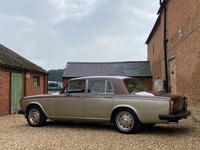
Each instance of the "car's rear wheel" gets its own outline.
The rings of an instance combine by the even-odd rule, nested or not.
[[[113,123],[114,121],[114,125],[119,132],[122,133],[128,134],[131,133],[136,133],[139,129],[141,126],[141,124],[135,113],[131,110],[126,108],[121,108],[123,109],[120,109],[115,113]]]
[[[37,127],[39,127],[45,124],[46,122],[46,117],[45,115],[39,106],[35,105],[34,105],[30,107],[27,112],[27,120],[30,126]]]

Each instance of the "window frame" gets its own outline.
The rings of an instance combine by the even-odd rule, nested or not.
[[[87,86],[86,90],[87,88],[87,93],[96,94],[114,94],[114,89],[111,81],[110,80],[98,79],[94,79],[90,80],[91,79],[87,80]],[[90,81],[91,82],[102,82],[100,81],[104,82],[104,91],[102,92],[97,92],[99,91],[95,92],[96,91],[92,92],[91,91],[89,88]],[[108,92],[107,85],[108,87],[108,83],[110,83],[111,88],[111,92]]]
[[[40,76],[33,76],[33,86],[35,87],[39,87],[40,85]]]
[[[86,86],[87,84],[86,85],[86,80],[73,80],[69,82],[68,83],[65,89],[65,93],[85,93]],[[78,89],[70,89],[70,84],[73,82],[80,82],[84,83],[84,89],[81,88],[81,89],[76,88]]]

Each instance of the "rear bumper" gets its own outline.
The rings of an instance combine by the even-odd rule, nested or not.
[[[187,111],[179,112],[181,113],[169,114],[165,115],[167,114],[160,114],[159,117],[160,120],[166,120],[170,122],[178,122],[178,120],[185,118],[185,119],[189,116],[191,115],[191,111],[185,110]]]

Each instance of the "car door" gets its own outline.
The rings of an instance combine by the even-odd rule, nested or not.
[[[85,117],[87,118],[91,118],[96,119],[94,118],[108,119],[110,110],[113,104],[114,91],[113,90],[111,82],[106,80],[89,80],[87,89],[88,87],[87,93],[85,96]]]
[[[66,88],[65,92],[61,94],[61,95],[56,101],[56,107],[55,112],[57,117],[66,118],[75,118],[84,117],[84,104],[85,88],[86,84],[85,80],[76,80],[74,81],[70,81],[66,87]]]

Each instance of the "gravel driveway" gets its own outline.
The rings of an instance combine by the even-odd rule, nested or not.
[[[182,149],[189,150],[187,149],[195,150],[200,149],[200,123],[193,122],[191,118],[189,118],[186,120],[181,120],[178,125],[176,124],[166,125],[164,124],[160,125],[156,125],[153,127],[145,127],[137,134],[133,134],[127,135],[118,133],[111,124],[98,124],[76,123],[64,123],[49,122],[46,126],[38,128],[30,127],[27,123],[23,116],[16,114],[17,115],[0,116],[0,149],[4,150],[40,149],[45,149],[52,150],[56,149],[65,150],[84,149],[82,150],[99,149],[103,150],[110,149],[116,150],[119,149],[129,150],[138,149],[146,150],[144,149],[159,149],[157,150],[165,149],[169,150],[170,149]]]

